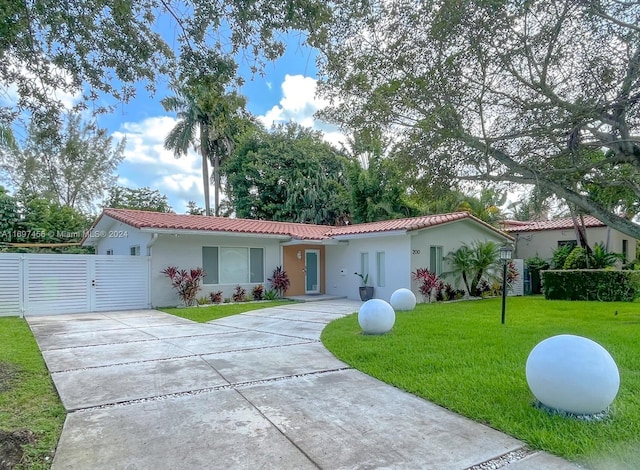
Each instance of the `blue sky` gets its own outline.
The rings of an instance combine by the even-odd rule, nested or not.
[[[194,200],[200,207],[204,207],[200,158],[192,151],[185,157],[175,159],[172,152],[163,149],[163,140],[175,123],[175,116],[164,111],[160,103],[161,99],[171,94],[164,83],[159,83],[156,95],[152,97],[143,89],[133,101],[118,106],[112,114],[99,116],[99,124],[109,130],[115,139],[126,138],[125,159],[118,168],[119,184],[132,188],[147,187],[157,190],[168,197],[170,205],[176,213],[185,213],[188,200]],[[315,97],[316,75],[315,51],[300,44],[299,37],[291,38],[284,56],[272,63],[267,64],[262,75],[250,76],[247,64],[241,64],[240,71],[246,81],[240,91],[247,99],[247,109],[269,127],[274,123],[293,121],[309,127],[321,128],[313,118],[313,113],[325,106],[326,102]],[[337,145],[342,136],[336,131],[325,135],[327,140]]]

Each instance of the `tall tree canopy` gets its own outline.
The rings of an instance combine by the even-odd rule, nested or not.
[[[119,208],[143,210],[158,212],[172,212],[172,209],[168,202],[168,198],[157,190],[153,190],[149,187],[137,188],[135,189],[116,185],[109,188],[107,197],[103,205],[104,208]]]
[[[16,86],[19,108],[30,110],[40,116],[60,104],[60,92],[72,93],[83,92],[86,97],[95,100],[102,92],[124,102],[135,95],[138,82],[153,91],[160,75],[180,69],[191,75],[208,74],[216,70],[219,57],[244,53],[254,70],[259,70],[265,61],[279,57],[284,51],[283,31],[305,30],[325,15],[327,7],[322,0],[249,1],[239,0],[81,0],[66,2],[46,0],[5,0],[0,6],[0,91]],[[166,37],[161,36],[160,31],[173,31]],[[5,108],[2,117],[11,119]]]
[[[337,103],[325,116],[354,130],[379,126],[413,148],[429,149],[427,160],[425,153],[416,153],[416,163],[424,168],[437,167],[465,180],[509,182],[536,185],[627,234],[640,239],[640,227],[618,213],[625,212],[630,201],[637,206],[640,195],[640,53],[640,2],[611,0],[572,2],[558,0],[483,2],[467,0],[372,0],[364,2],[348,2],[333,11],[332,21],[314,31],[311,42],[324,51],[322,93]],[[607,190],[606,197],[594,197],[593,187]]]
[[[214,215],[218,216],[220,212],[219,196],[221,183],[220,166],[224,159],[230,155],[234,148],[236,138],[243,133],[251,121],[249,114],[245,110],[246,98],[234,92],[226,93],[225,88],[234,69],[231,63],[222,64],[216,76],[191,77],[185,83],[173,85],[175,95],[161,100],[165,110],[177,112],[178,122],[165,139],[165,148],[173,150],[177,158],[186,154],[190,145],[201,153],[205,209],[205,214],[211,215],[209,191],[210,179],[208,163],[213,164],[214,200]]]
[[[346,188],[346,176],[347,160],[327,143],[323,141],[320,133],[293,123],[276,127],[270,132],[258,127],[253,132],[246,134],[225,166],[228,196],[237,216],[242,218],[336,225],[344,222],[348,217],[349,197]]]
[[[90,212],[96,202],[103,199],[106,191],[116,180],[115,171],[124,157],[124,141],[115,142],[105,129],[98,127],[95,122],[83,122],[79,114],[68,113],[63,121],[55,121],[53,126],[46,124],[43,129],[37,121],[32,121],[25,142],[12,147],[0,148],[0,177],[7,179],[15,189],[16,198],[24,202],[37,198],[49,199],[59,205]]]

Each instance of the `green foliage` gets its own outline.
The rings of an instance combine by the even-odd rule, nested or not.
[[[543,282],[543,291],[545,298],[553,300],[594,300],[610,302],[615,301],[625,301],[630,302],[640,297],[640,272],[627,270],[622,271],[590,269],[586,270],[550,270],[542,272]]]
[[[18,95],[18,108],[30,110],[44,121],[61,107],[60,92],[68,94],[83,93],[86,99],[94,101],[93,108],[104,112],[104,103],[128,102],[136,93],[136,89],[145,89],[153,93],[157,82],[179,70],[188,75],[208,75],[217,72],[221,56],[244,57],[252,73],[257,73],[267,62],[281,56],[285,49],[284,32],[317,27],[328,14],[327,5],[319,1],[282,3],[265,0],[247,2],[243,0],[195,0],[187,3],[177,0],[78,0],[72,3],[35,1],[25,2],[11,0],[0,7],[0,84],[3,90],[15,85]],[[164,40],[165,33],[170,30],[176,33]]]
[[[345,187],[346,160],[327,143],[323,141],[321,133],[293,123],[275,127],[270,133],[257,127],[242,138],[233,156],[223,166],[227,179],[227,190],[230,201],[238,217],[254,219],[335,225],[348,218],[348,197]]]
[[[0,185],[0,242],[10,241],[12,234],[16,228],[16,224],[19,219],[18,207],[16,202]]]
[[[543,259],[539,257],[531,257],[533,258],[528,258],[525,262],[528,268],[531,279],[531,294],[540,294],[542,285],[541,284],[541,271],[549,269],[550,265],[548,261]]]
[[[640,42],[640,30],[635,19],[640,13],[638,2],[580,2],[542,1],[462,2],[454,0],[435,2],[408,2],[391,0],[374,2],[364,9],[361,2],[342,3],[328,22],[310,33],[309,42],[323,51],[325,57],[320,63],[323,96],[333,104],[320,113],[323,118],[349,129],[393,135],[395,145],[403,147],[415,162],[416,174],[427,174],[429,181],[512,183],[537,188],[543,195],[554,194],[626,234],[640,239],[640,227],[628,218],[617,216],[617,209],[637,213],[640,183],[637,161],[640,149],[632,131],[639,124],[636,97],[640,89],[637,46]],[[385,47],[372,47],[372,39]]]
[[[229,83],[236,67],[228,60],[221,60],[215,74],[211,75],[188,76],[181,82],[172,85],[175,96],[164,98],[161,102],[165,110],[177,113],[178,122],[166,137],[164,144],[166,149],[174,150],[176,157],[184,156],[191,145],[201,153],[205,206],[205,215],[211,215],[209,192],[210,178],[208,166],[210,162],[213,166],[213,177],[215,194],[214,207],[215,216],[219,216],[220,167],[232,152],[235,146],[235,139],[244,132],[250,121],[245,111],[246,99],[234,92],[226,93],[225,86]]]
[[[640,387],[640,350],[635,332],[640,316],[637,304],[552,301],[537,297],[512,297],[507,300],[507,325],[500,325],[500,299],[442,304],[419,304],[414,311],[397,316],[393,331],[383,336],[361,335],[356,314],[331,322],[322,333],[323,344],[342,361],[371,376],[522,440],[529,446],[574,460],[591,469],[637,469],[640,462],[640,402],[637,391]],[[594,339],[611,353],[620,371],[620,390],[612,405],[610,417],[600,422],[587,422],[548,414],[533,405],[535,401],[526,382],[525,363],[532,349],[543,339],[560,334],[574,334]]]
[[[594,269],[602,269],[614,266],[616,263],[624,261],[623,255],[611,252],[607,250],[603,243],[596,243],[592,251],[590,258],[590,267]]]
[[[264,296],[264,300],[266,300],[273,301],[278,299],[279,297],[278,292],[275,290],[270,289],[270,290],[265,291]]]
[[[167,196],[163,195],[157,190],[153,190],[148,187],[134,189],[117,185],[109,188],[108,196],[103,205],[104,208],[118,208],[144,210],[167,213],[173,211],[168,202]]]
[[[90,211],[116,179],[115,170],[124,158],[124,141],[116,142],[106,129],[101,128],[94,122],[84,122],[80,114],[68,113],[63,118],[42,123],[32,120],[29,127],[29,132],[24,144],[0,153],[0,169],[5,171],[16,190],[16,197],[23,205],[35,198],[43,198],[79,210]]]
[[[591,267],[590,256],[584,248],[576,246],[572,250],[567,257],[563,266],[563,269],[567,270],[574,269],[588,269]]]
[[[457,250],[450,252],[445,258],[452,268],[451,271],[443,273],[443,276],[454,276],[457,282],[462,280],[467,291],[471,295],[478,296],[482,294],[481,286],[485,283],[490,285],[495,278],[494,270],[499,260],[498,247],[496,243],[492,241],[475,241],[469,246],[464,244]]]
[[[551,265],[551,269],[563,269],[567,258],[572,251],[575,245],[567,244],[568,245],[563,245],[554,250],[552,256]]]

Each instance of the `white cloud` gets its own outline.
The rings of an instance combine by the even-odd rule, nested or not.
[[[134,188],[149,187],[168,197],[170,204],[177,213],[185,213],[188,200],[193,200],[200,206],[204,207],[201,165],[201,157],[190,148],[187,155],[175,159],[173,151],[164,149],[164,139],[177,122],[174,118],[166,116],[159,116],[145,119],[139,122],[126,122],[121,125],[120,130],[113,133],[113,137],[118,140],[126,137],[125,159],[119,168],[119,184]]]
[[[262,116],[257,117],[268,129],[274,125],[291,121],[324,132],[325,140],[340,148],[340,143],[345,141],[345,137],[336,126],[333,126],[315,119],[313,114],[329,105],[329,101],[316,96],[317,81],[313,78],[300,75],[291,75],[287,74],[281,86],[283,96],[278,105],[274,106]]]

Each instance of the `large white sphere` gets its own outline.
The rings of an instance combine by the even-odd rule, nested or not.
[[[617,365],[609,353],[599,344],[587,338],[573,335],[558,335],[542,341],[530,352],[526,365],[526,378],[531,391],[540,402],[550,408],[564,411],[575,414],[594,414],[604,411],[614,400],[618,392],[620,380]]]
[[[367,301],[360,307],[358,315],[358,321],[365,334],[384,334],[391,330],[395,322],[395,312],[391,305],[385,301],[380,299],[372,299]]]
[[[390,299],[390,304],[395,311],[410,311],[415,309],[416,303],[416,297],[414,293],[410,290],[405,288],[401,288],[393,292],[393,293]]]

